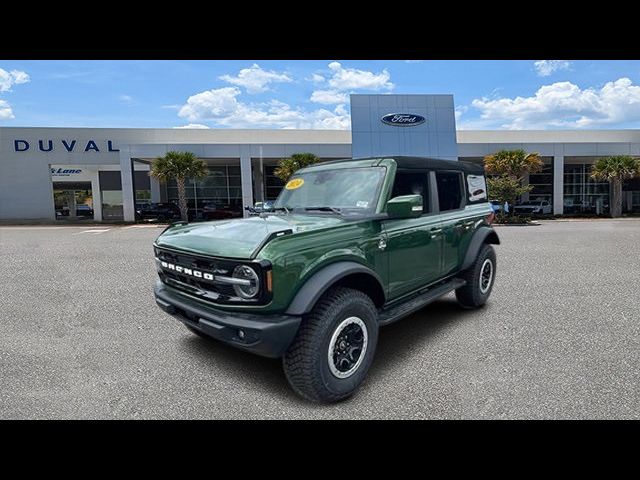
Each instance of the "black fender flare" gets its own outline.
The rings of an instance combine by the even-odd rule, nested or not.
[[[383,293],[385,292],[382,281],[377,273],[366,266],[354,261],[340,261],[322,268],[315,273],[307,280],[294,297],[285,313],[291,315],[302,315],[310,312],[318,300],[328,289],[339,280],[355,273],[363,274],[367,274],[375,279],[379,285]]]
[[[482,226],[475,231],[468,248],[462,265],[460,270],[465,270],[471,266],[475,260],[481,248],[484,243],[495,244],[501,244],[497,234],[493,228],[486,226]]]

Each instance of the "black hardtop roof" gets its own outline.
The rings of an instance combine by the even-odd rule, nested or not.
[[[470,162],[435,159],[427,157],[407,156],[381,156],[379,157],[366,157],[328,161],[319,163],[314,165],[337,163],[341,163],[353,161],[360,161],[369,159],[374,160],[393,159],[397,164],[399,169],[424,169],[447,170],[456,170],[463,171],[470,174],[484,175],[484,166]]]

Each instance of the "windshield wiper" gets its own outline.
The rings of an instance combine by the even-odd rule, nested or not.
[[[304,210],[307,211],[329,211],[337,214],[342,216],[343,212],[339,209],[334,207],[326,206],[317,206],[315,207],[305,207]]]
[[[275,211],[283,210],[288,214],[290,213],[290,209],[284,206],[280,206],[282,207],[274,207],[270,210]]]

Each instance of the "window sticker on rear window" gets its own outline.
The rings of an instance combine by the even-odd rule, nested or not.
[[[487,198],[486,185],[485,177],[481,175],[468,175],[467,180],[469,196],[469,201],[475,201]]]

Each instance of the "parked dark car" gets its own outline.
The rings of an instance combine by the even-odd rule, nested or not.
[[[91,206],[83,204],[81,204],[76,206],[76,216],[80,216],[93,217],[94,213],[94,212]]]
[[[70,213],[69,207],[67,206],[63,206],[61,207],[56,207],[55,211],[56,215],[56,217],[68,217]]]
[[[237,217],[241,215],[227,206],[224,206],[213,203],[206,203],[202,208],[202,215],[203,219],[208,220],[219,220],[233,218]]]
[[[151,220],[166,221],[180,218],[180,211],[177,205],[170,203],[149,203],[147,204],[140,204],[136,205],[136,216],[137,220]]]

